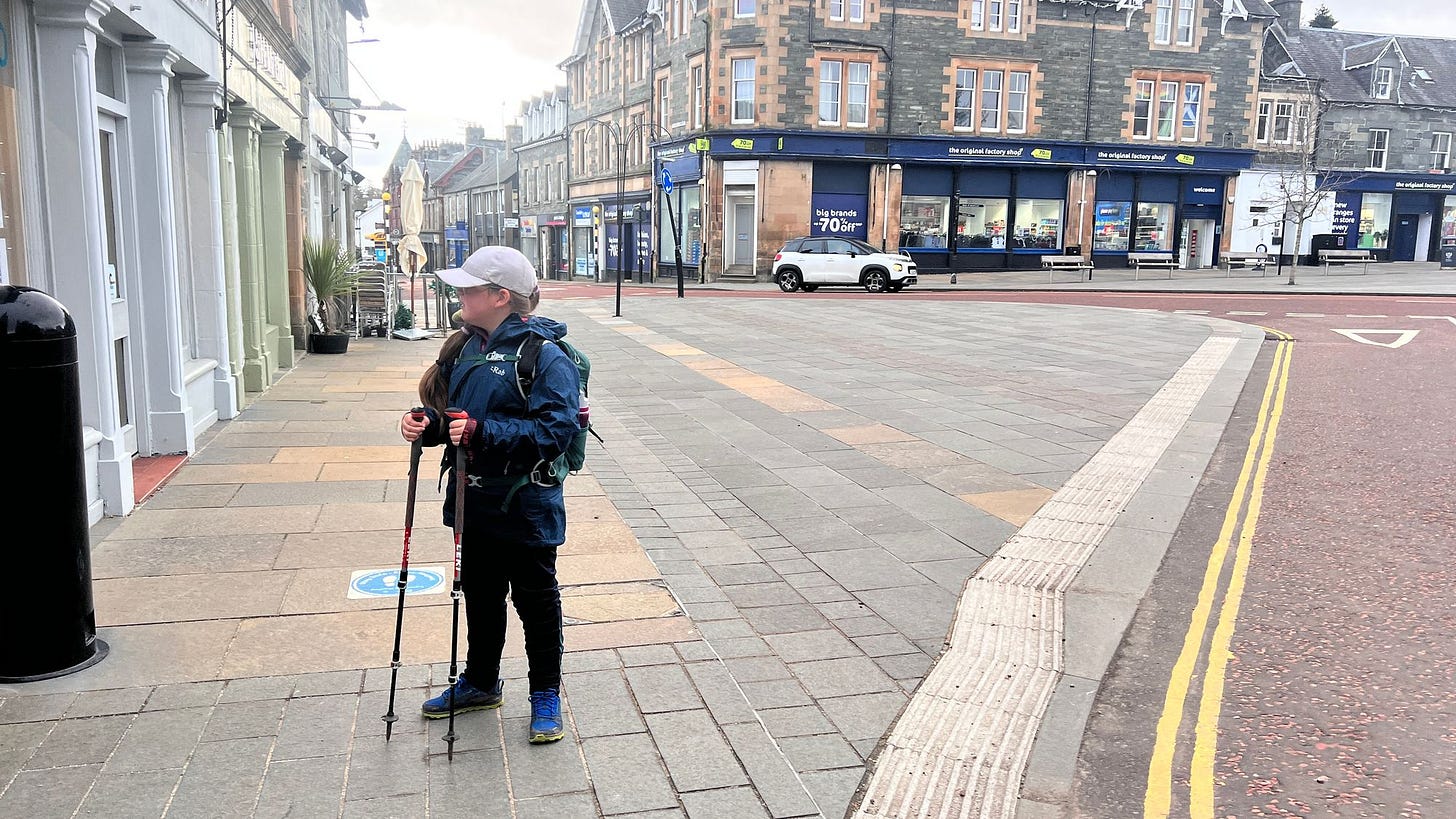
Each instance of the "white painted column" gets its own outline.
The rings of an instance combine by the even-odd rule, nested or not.
[[[186,181],[191,232],[187,239],[189,269],[183,275],[192,275],[198,356],[213,360],[212,382],[215,405],[219,418],[234,418],[239,411],[236,381],[228,366],[230,358],[227,298],[227,276],[224,251],[223,190],[219,157],[219,133],[216,128],[216,116],[222,104],[222,85],[216,80],[189,80],[182,83],[182,129],[188,136],[182,172]]]
[[[226,365],[236,389],[234,401],[240,411],[245,407],[246,392],[242,375],[244,358],[241,268],[239,253],[239,213],[236,166],[233,143],[233,130],[228,119],[218,134],[219,156],[219,169],[221,180],[225,282],[226,292],[226,322],[229,358]]]
[[[112,8],[108,0],[51,0],[35,7],[38,119],[43,125],[43,138],[37,146],[43,182],[40,206],[46,229],[40,236],[50,260],[53,294],[69,309],[77,325],[82,421],[99,439],[94,455],[88,451],[88,467],[94,456],[94,484],[88,488],[88,509],[93,523],[104,513],[124,516],[134,505],[131,464],[120,427],[114,375],[116,371],[111,334],[110,299],[106,281],[105,227],[101,180],[94,59],[101,18]]]
[[[143,287],[131,297],[140,300],[141,325],[132,340],[140,345],[145,367],[136,392],[141,404],[138,410],[146,413],[148,433],[144,455],[188,453],[195,448],[192,412],[185,390],[182,354],[183,345],[179,297],[174,176],[172,165],[170,107],[171,68],[180,56],[168,46],[151,42],[126,45],[126,62],[136,230],[137,275]]]
[[[262,257],[266,295],[266,322],[276,328],[277,337],[273,351],[279,369],[292,368],[294,358],[294,342],[289,311],[289,300],[284,162],[284,154],[287,134],[280,130],[264,130],[260,138],[261,213],[263,232]]]
[[[266,345],[267,329],[260,202],[259,143],[261,120],[257,113],[250,108],[239,106],[233,109],[230,116],[232,131],[234,168],[236,180],[238,238],[237,242],[241,291],[243,350],[243,382],[246,392],[261,393],[271,385],[273,371],[272,352]]]

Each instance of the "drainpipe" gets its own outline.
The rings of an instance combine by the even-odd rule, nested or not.
[[[1094,74],[1094,56],[1096,52],[1097,16],[1100,7],[1094,5],[1091,9],[1092,22],[1088,54],[1088,74],[1084,112],[1084,142],[1090,142],[1090,123]]]
[[[889,48],[886,54],[886,62],[888,67],[886,85],[887,96],[886,107],[886,134],[893,134],[894,100],[894,94],[896,27],[898,15],[898,4],[891,1],[891,18],[889,36]]]

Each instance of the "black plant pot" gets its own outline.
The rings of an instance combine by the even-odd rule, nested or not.
[[[309,337],[312,352],[323,354],[341,354],[347,352],[350,335],[343,333],[337,334],[314,334]]]

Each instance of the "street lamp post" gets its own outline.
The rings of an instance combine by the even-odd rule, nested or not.
[[[593,119],[578,124],[585,125],[589,131],[594,125],[606,128],[618,152],[617,185],[617,227],[618,255],[616,267],[615,298],[615,317],[621,317],[623,270],[623,262],[625,247],[625,239],[623,235],[623,219],[625,190],[626,152],[631,141],[641,136],[645,128],[654,130],[654,134],[659,133],[671,140],[671,133],[659,124],[645,121],[638,122],[624,132],[619,123]],[[568,129],[567,145],[570,149],[570,129]]]

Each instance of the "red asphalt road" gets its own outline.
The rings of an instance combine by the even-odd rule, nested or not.
[[[1043,303],[1190,311],[1284,330],[1296,338],[1284,418],[1278,433],[1225,685],[1216,766],[1216,817],[1295,816],[1456,817],[1456,547],[1456,317],[1456,302],[1453,297],[1359,296],[957,291],[898,294],[895,299]],[[1398,349],[1362,344],[1333,330],[1417,330],[1415,337]],[[808,294],[738,291],[695,291],[691,297],[888,298],[848,290]],[[611,295],[602,285],[549,285],[548,298]],[[627,287],[628,297],[673,296],[674,291]],[[1391,342],[1395,335],[1370,335],[1374,341]]]

